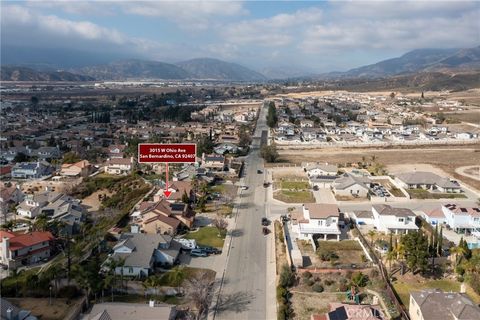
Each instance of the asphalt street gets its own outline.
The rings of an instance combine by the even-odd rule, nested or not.
[[[266,307],[267,301],[267,283],[266,278],[267,256],[267,242],[274,233],[264,236],[262,232],[261,218],[266,216],[266,190],[263,186],[263,175],[256,170],[264,170],[264,164],[259,152],[261,132],[267,130],[265,118],[265,108],[262,107],[253,140],[251,153],[247,156],[243,184],[249,188],[243,191],[238,205],[238,209],[230,250],[228,254],[227,262],[223,286],[220,291],[220,295],[215,318],[232,320],[237,319],[267,319]]]

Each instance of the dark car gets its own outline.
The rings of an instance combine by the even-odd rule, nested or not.
[[[204,247],[200,247],[196,248],[208,254],[221,254],[222,252],[222,251],[218,249],[213,247],[206,246]]]
[[[258,169],[257,172],[257,174],[261,174],[264,172],[262,170]]]
[[[264,235],[268,235],[270,232],[270,230],[266,227],[264,227],[262,228],[262,232]]]
[[[265,188],[269,187],[270,183],[268,182],[264,182],[263,185]]]
[[[190,251],[190,256],[201,257],[207,257],[208,255],[205,251],[198,249],[194,249]]]
[[[269,219],[268,219],[265,217],[263,217],[261,221],[261,224],[264,226],[268,226],[270,223]]]

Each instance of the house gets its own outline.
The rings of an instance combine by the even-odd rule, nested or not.
[[[19,203],[23,200],[24,196],[24,195],[20,188],[18,184],[14,183],[6,182],[7,183],[0,182],[0,209],[6,207],[10,205],[15,205]]]
[[[10,232],[0,231],[0,238],[1,242],[0,247],[0,262],[5,265],[6,265],[11,269],[15,269],[21,266],[23,266],[37,263],[44,259],[48,259],[51,253],[52,243],[54,239],[53,235],[49,232],[44,232],[36,231],[18,235]]]
[[[151,274],[156,265],[173,265],[179,256],[181,244],[174,240],[172,236],[168,235],[156,234],[132,233],[125,233],[120,236],[119,242],[113,248],[113,253],[106,261],[113,260],[121,263],[115,267],[115,274],[134,277],[145,277]]]
[[[195,198],[190,181],[173,181],[169,186],[168,191],[172,192],[167,199],[170,202],[181,202],[185,193],[192,202]],[[156,202],[164,198],[165,188],[160,188],[158,192],[154,196],[153,200]]]
[[[446,210],[446,208],[442,206],[422,211],[421,215],[428,223],[435,226],[435,225],[442,224],[446,224],[446,216],[444,210]]]
[[[313,241],[313,240],[322,236],[324,240],[328,240],[329,236],[333,236],[333,238],[339,241],[341,232],[339,228],[339,221],[340,215],[338,206],[334,204],[328,204],[310,203],[308,204],[303,204],[302,208],[302,212],[295,212],[292,216],[292,230],[298,234],[300,239]]]
[[[224,171],[226,165],[225,162],[225,157],[222,155],[212,154],[208,155],[204,153],[202,155],[202,167],[214,171]]]
[[[351,174],[345,173],[340,177],[335,180],[332,186],[332,189],[335,195],[341,196],[352,197],[350,196],[359,197],[367,197],[371,181],[368,177],[360,176],[356,176]]]
[[[415,219],[416,215],[410,209],[402,208],[394,208],[389,205],[382,204],[372,205],[372,211],[374,218],[374,225],[378,231],[386,233],[393,232],[391,233],[400,234],[407,233],[410,231],[419,230],[415,223]]]
[[[451,292],[446,292],[436,289],[429,289],[427,290],[411,292],[410,295],[409,314],[411,320],[471,320],[480,319],[480,308],[463,293]]]
[[[155,320],[159,319],[166,320],[175,320],[177,315],[176,305],[158,304],[151,300],[149,304],[141,303],[131,303],[111,302],[101,303],[93,305],[92,310],[82,319],[87,320],[113,320],[111,319],[120,320]]]
[[[32,315],[30,311],[22,309],[19,308],[11,303],[7,300],[3,298],[0,298],[0,319],[3,320],[37,320],[38,318]]]
[[[109,147],[108,146],[107,154],[109,159],[119,158],[123,158],[123,154],[125,147],[124,145],[113,145]]]
[[[304,166],[304,170],[310,178],[310,176],[337,176],[337,173],[338,169],[336,165],[334,165],[326,163],[308,163]]]
[[[16,210],[18,215],[30,218],[34,218],[42,213],[41,211],[47,204],[60,198],[62,195],[61,193],[51,192],[46,191],[41,193],[35,194],[30,194],[26,195],[23,201],[18,205]]]
[[[127,175],[131,173],[133,168],[133,157],[129,158],[110,158],[106,163],[105,168],[105,172],[109,174],[118,175]]]
[[[454,204],[447,204],[442,207],[442,209],[446,217],[446,222],[455,232],[463,234],[464,233],[480,233],[480,207],[462,207],[458,205]]]
[[[141,225],[144,232],[149,233],[174,234],[182,227],[192,228],[195,216],[195,212],[187,205],[183,203],[172,203],[163,198],[159,201],[155,202],[144,202],[140,204],[138,221]]]
[[[439,176],[433,173],[429,172],[414,171],[414,172],[403,173],[398,175],[395,179],[403,188],[410,189],[422,189],[431,191],[435,191],[453,193],[459,193],[463,191],[458,183],[447,178]]]
[[[364,210],[362,211],[355,211],[351,212],[350,217],[354,220],[357,225],[373,225],[375,221],[372,211]]]
[[[11,176],[15,179],[36,179],[48,176],[54,171],[53,167],[48,163],[43,161],[39,162],[27,162],[17,163],[12,169]]]
[[[92,167],[88,160],[83,160],[76,163],[70,164],[62,164],[61,168],[60,173],[61,176],[74,177],[86,177],[90,174]]]
[[[13,166],[11,165],[0,165],[0,179],[4,179],[12,177],[11,176],[11,174]]]
[[[330,311],[324,315],[312,315],[310,320],[381,320],[386,319],[380,307],[379,306],[369,305],[362,304],[362,305],[339,303],[330,303]]]

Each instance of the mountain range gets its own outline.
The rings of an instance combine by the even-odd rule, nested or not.
[[[311,80],[331,80],[361,78],[367,78],[371,79],[398,76],[406,76],[421,73],[439,73],[454,74],[460,72],[480,72],[480,46],[472,48],[462,49],[420,49],[411,51],[399,57],[386,60],[373,64],[352,69],[345,72],[333,72],[314,75],[310,74],[304,69],[300,72],[292,68],[264,68],[261,73],[238,64],[210,58],[200,58],[174,63],[136,59],[122,59],[106,63],[90,64],[92,57],[86,60],[86,64],[76,64],[71,60],[59,60],[59,64],[52,64],[52,58],[45,60],[38,58],[34,60],[28,60],[27,54],[14,57],[7,53],[7,59],[2,58],[1,75],[1,81],[81,81],[104,80],[149,79],[162,79],[181,80],[198,79],[244,81],[249,82],[262,82],[267,80],[293,78]],[[103,55],[102,61],[109,58]],[[7,64],[14,61],[11,65]]]

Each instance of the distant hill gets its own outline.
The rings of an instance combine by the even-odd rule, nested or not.
[[[90,66],[72,70],[78,73],[93,77],[98,80],[114,80],[137,79],[185,79],[189,77],[189,73],[183,69],[175,65],[163,62],[142,60],[131,59],[129,60],[122,60],[102,65]]]
[[[221,60],[209,58],[199,58],[176,63],[176,65],[187,71],[192,79],[209,79],[224,80],[247,81],[259,81],[266,80],[265,76],[257,72],[238,64],[227,62]]]
[[[331,73],[329,77],[360,77],[371,78],[413,73],[422,72],[450,71],[461,70],[468,70],[474,68],[480,68],[480,46],[475,48],[465,49],[420,49],[411,51],[399,57],[382,61],[377,63],[352,69],[346,72],[335,73]]]
[[[64,71],[39,71],[29,68],[25,67],[11,66],[1,66],[0,71],[1,77],[1,81],[90,81],[94,80],[91,76],[80,75]]]

